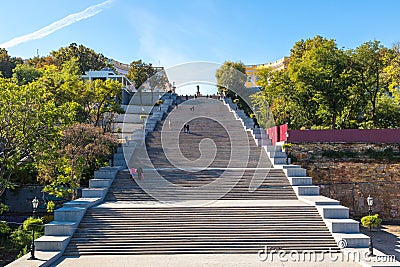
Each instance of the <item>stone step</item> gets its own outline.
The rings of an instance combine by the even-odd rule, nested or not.
[[[88,188],[82,189],[82,197],[85,198],[99,198],[103,199],[105,196],[108,190],[109,189],[105,187],[103,188]]]
[[[290,184],[294,186],[299,186],[312,185],[312,178],[310,177],[287,177],[289,181]]]
[[[283,169],[283,170],[287,177],[306,177],[306,169],[300,168],[285,168],[287,169]]]
[[[359,233],[359,222],[351,219],[326,219],[324,220],[329,230],[333,233]]]
[[[259,145],[259,147],[271,145],[271,140],[269,139],[255,139],[255,141],[258,147]],[[249,125],[251,126],[247,128],[253,128],[253,126]]]
[[[363,234],[359,233],[334,233],[333,235],[336,241],[339,245],[342,245],[347,248],[368,248],[369,242],[369,237]]]
[[[77,199],[63,204],[64,207],[76,207],[83,208],[87,209],[97,204],[101,201],[101,198],[93,197],[95,198],[79,198]]]
[[[34,241],[35,243],[36,250],[41,251],[62,251],[66,248],[71,237],[69,236],[50,236],[46,235],[39,238]]]
[[[341,203],[337,200],[332,199],[324,196],[302,196],[298,199],[304,202],[313,206],[322,205],[338,205]]]
[[[293,188],[297,196],[312,196],[319,195],[319,188],[318,186],[308,185],[306,186],[293,186]]]
[[[90,179],[89,182],[89,188],[102,188],[109,187],[111,185],[112,181],[112,179]]]
[[[286,158],[276,157],[275,158],[271,158],[271,162],[275,165],[278,165],[276,164],[281,165],[286,164]]]
[[[319,205],[321,206],[316,206],[316,207],[318,211],[321,215],[323,219],[348,219],[349,217],[349,208],[339,205]]]
[[[282,158],[286,159],[286,154],[285,152],[277,151],[273,151],[271,152],[267,152],[267,155],[271,158]]]
[[[45,228],[44,233],[47,236],[72,236],[77,228],[79,223],[76,221],[52,221],[52,222],[45,224]]]
[[[77,207],[63,207],[54,211],[54,220],[57,221],[63,221],[72,222],[70,221],[78,222],[81,220],[86,210],[85,208]]]
[[[94,178],[97,179],[110,179],[110,180],[114,179],[118,171],[116,170],[104,170],[101,169],[97,171],[94,171]]]

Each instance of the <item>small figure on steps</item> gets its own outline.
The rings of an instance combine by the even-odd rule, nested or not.
[[[140,179],[144,178],[143,171],[143,170],[140,166],[137,170],[138,179]]]

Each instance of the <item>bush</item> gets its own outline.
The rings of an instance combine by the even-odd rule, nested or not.
[[[1,214],[9,210],[8,206],[0,202],[0,214]]]
[[[37,232],[39,232],[43,230],[43,226],[44,224],[42,219],[41,218],[37,218],[29,217],[24,221],[22,227],[23,225],[23,230],[27,231],[31,231],[34,230]]]
[[[47,212],[51,212],[50,213],[54,211],[55,207],[55,203],[52,201],[48,201],[46,206]]]
[[[376,215],[370,215],[362,217],[361,222],[362,226],[367,228],[374,227],[379,227],[381,225],[382,219],[380,219],[378,214],[374,214]]]
[[[6,236],[11,232],[11,228],[8,226],[6,221],[0,221],[0,236]]]

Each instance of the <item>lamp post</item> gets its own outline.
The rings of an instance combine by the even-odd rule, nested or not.
[[[373,249],[372,234],[371,229],[372,225],[370,223],[369,228],[369,235],[370,239],[369,244],[369,251],[368,256],[374,256],[373,251]],[[369,216],[372,216],[372,211],[373,199],[374,198],[369,195],[367,199],[368,209]]]
[[[30,260],[35,260],[36,258],[34,254],[35,253],[35,249],[34,238],[35,234],[34,225],[32,228],[32,236],[31,251],[31,255],[29,259]],[[32,200],[33,214],[33,218],[35,218],[36,209],[37,209],[39,202],[39,201],[36,197]]]

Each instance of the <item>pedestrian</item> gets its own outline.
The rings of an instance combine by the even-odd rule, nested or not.
[[[171,122],[172,121],[168,120],[168,126],[170,130],[171,128]]]
[[[190,133],[189,124],[187,124],[186,127],[186,131],[189,135]]]
[[[140,179],[144,178],[143,174],[143,170],[140,166],[137,170],[138,179]]]
[[[187,131],[186,128],[187,130],[187,125],[185,123],[183,129],[184,127],[184,133],[188,132]]]

